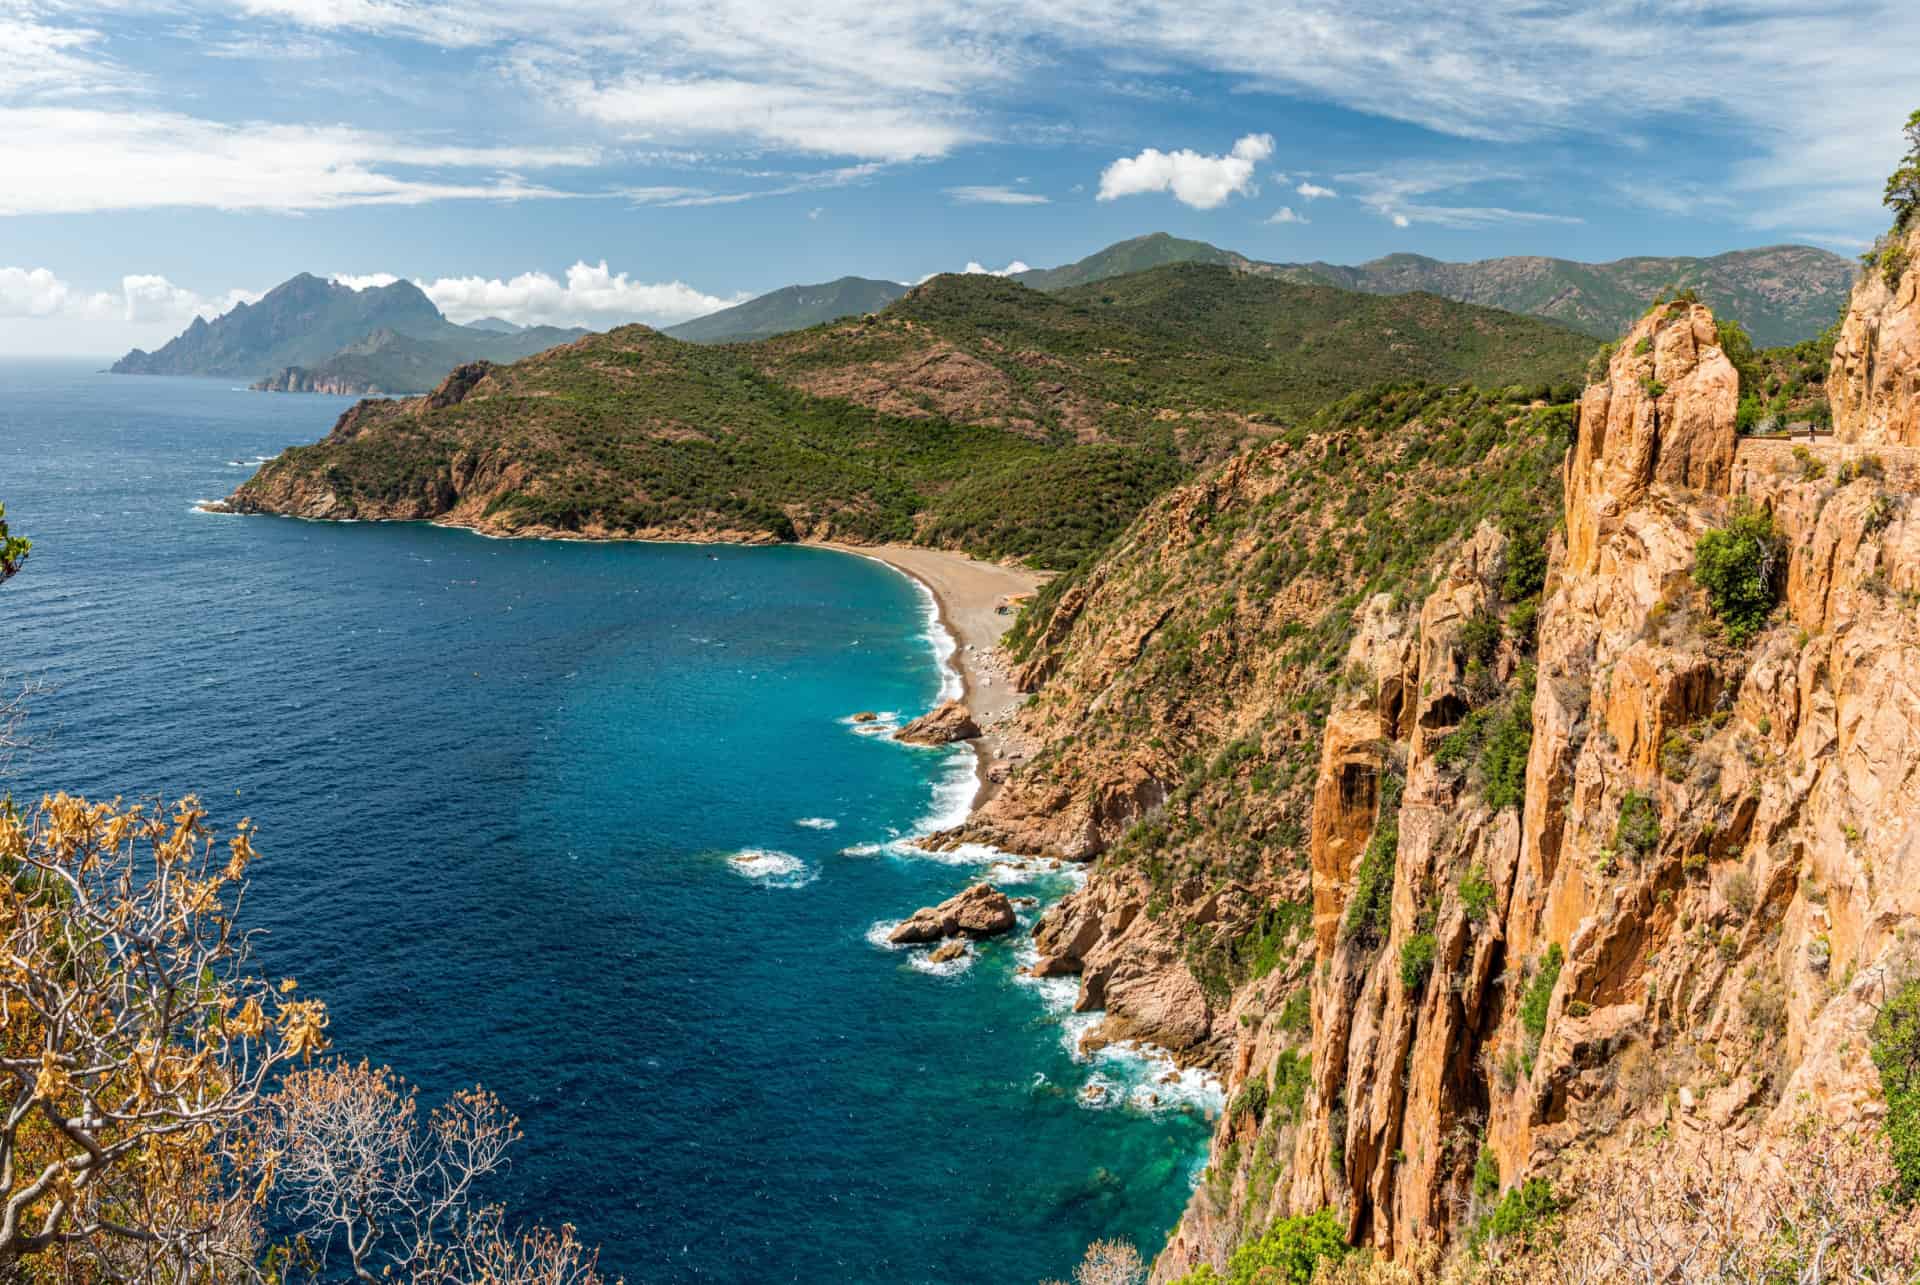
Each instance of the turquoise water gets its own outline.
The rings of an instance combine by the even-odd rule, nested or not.
[[[228,382],[100,376],[76,365],[0,364],[0,502],[37,545],[27,571],[0,591],[0,668],[53,683],[34,711],[41,747],[3,783],[18,796],[61,787],[98,795],[201,792],[224,822],[254,817],[262,851],[248,905],[268,966],[330,1002],[338,1047],[388,1063],[435,1095],[482,1081],[520,1114],[527,1137],[493,1195],[540,1219],[572,1221],[627,1281],[1027,1282],[1068,1272],[1088,1239],[1119,1234],[1153,1251],[1177,1217],[1204,1152],[1210,1091],[1127,1055],[1076,1061],[1070,987],[1015,978],[1025,937],[989,944],[957,971],[875,943],[888,923],[979,878],[991,854],[943,862],[898,841],[964,808],[972,767],[964,752],[916,750],[855,731],[847,716],[862,708],[911,716],[935,702],[943,682],[924,594],[882,565],[825,551],[493,541],[421,525],[335,525],[195,513],[194,501],[227,493],[260,457],[323,434],[343,400],[237,392]],[[1058,896],[1065,875],[999,864],[990,874],[1011,892]],[[1107,1108],[1081,1104],[1092,1079],[1113,1085]]]

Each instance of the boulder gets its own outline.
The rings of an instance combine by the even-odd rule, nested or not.
[[[952,937],[984,938],[1005,933],[1015,927],[1016,917],[1009,899],[989,883],[974,885],[937,906],[918,910],[888,935],[892,944],[920,944]]]
[[[945,702],[929,713],[913,720],[895,733],[895,739],[907,743],[935,746],[976,738],[982,733],[967,707],[959,701],[951,700]]]
[[[968,952],[968,947],[963,940],[956,938],[947,941],[933,950],[929,957],[930,961],[937,964],[951,961],[965,956]]]
[[[878,714],[872,711],[862,711],[855,713],[852,717],[852,721],[857,724],[862,724],[875,722],[878,718]]]

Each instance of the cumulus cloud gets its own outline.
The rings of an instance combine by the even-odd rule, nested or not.
[[[1301,197],[1310,200],[1338,197],[1338,192],[1330,188],[1315,184],[1309,181],[1301,181],[1294,191]]]
[[[203,296],[158,274],[130,274],[122,277],[119,291],[86,291],[77,289],[47,268],[0,267],[0,317],[123,323],[137,325],[164,324],[180,326],[198,316],[210,319],[231,310],[237,303],[258,301],[262,293],[236,288],[217,296]]]
[[[133,112],[67,107],[0,108],[0,137],[6,138],[5,183],[0,185],[0,215],[70,213],[142,208],[187,207],[291,212],[365,205],[409,205],[444,199],[510,200],[565,195],[524,179],[515,170],[591,166],[599,157],[593,149],[573,147],[480,147],[415,142],[342,126],[228,125],[170,112]]]
[[[1184,204],[1197,209],[1214,209],[1234,195],[1252,192],[1255,166],[1271,156],[1275,146],[1270,134],[1250,134],[1238,139],[1226,155],[1208,155],[1185,149],[1167,153],[1150,147],[1135,156],[1116,160],[1101,174],[1098,199],[1104,201],[1138,194],[1168,192]]]
[[[985,204],[1019,206],[1047,204],[1051,201],[1047,196],[1006,186],[986,185],[963,185],[945,189],[947,194],[958,204]]]
[[[1264,221],[1269,224],[1304,224],[1311,221],[1299,214],[1291,206],[1282,206]]]
[[[745,300],[746,295],[722,297],[704,293],[680,281],[649,283],[632,280],[626,272],[614,273],[604,259],[596,265],[577,261],[560,280],[545,272],[526,272],[508,279],[468,276],[416,281],[420,288],[451,320],[462,323],[493,315],[523,325],[542,324],[602,328],[631,322],[672,323],[698,317]],[[383,273],[364,276],[333,278],[363,288],[367,285],[388,284],[395,279]]]
[[[999,269],[990,268],[977,261],[968,261],[963,268],[958,270],[961,274],[972,275],[987,275],[999,277],[1011,276],[1031,270],[1029,265],[1023,261],[1016,259]],[[924,275],[912,284],[921,284],[953,269],[942,269]]]

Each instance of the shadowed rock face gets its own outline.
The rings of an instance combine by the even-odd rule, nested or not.
[[[1855,287],[1848,312],[1836,343],[1827,384],[1837,439],[1852,443],[1920,446],[1920,224],[1905,237],[1906,267],[1891,282],[1878,267],[1865,272]]]

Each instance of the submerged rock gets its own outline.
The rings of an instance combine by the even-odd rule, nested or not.
[[[895,739],[903,742],[926,745],[939,745],[976,738],[982,734],[968,707],[957,700],[949,700],[927,714],[913,720],[895,733]]]
[[[935,907],[923,908],[897,926],[888,936],[892,944],[918,944],[959,936],[978,938],[1003,934],[1015,926],[1016,918],[1008,898],[989,883],[979,883]]]

